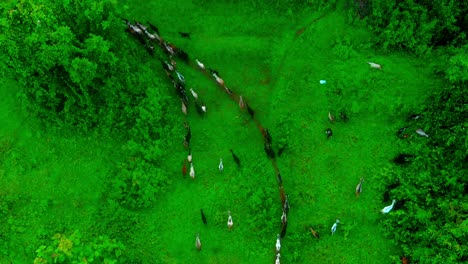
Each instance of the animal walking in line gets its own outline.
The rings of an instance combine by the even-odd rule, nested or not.
[[[201,215],[202,220],[205,225],[207,224],[207,220],[205,215],[202,209],[200,209]]]
[[[224,87],[226,92],[228,93],[226,94],[232,94],[232,90],[230,90],[227,86],[223,85],[223,87]]]
[[[177,71],[175,71],[178,78],[181,83],[185,84],[185,79],[183,75],[181,74],[176,70]]]
[[[190,177],[193,179],[195,179],[195,173],[193,163],[190,163]]]
[[[329,128],[328,127],[325,131],[325,134],[327,134],[327,139],[328,139],[333,136],[333,133],[331,129]]]
[[[187,173],[187,164],[186,166],[187,161],[185,160],[184,159],[182,170],[182,174],[185,176]]]
[[[381,211],[383,214],[389,213],[393,208],[395,204],[396,200],[394,199],[393,198],[392,204],[383,208]]]
[[[230,151],[234,160],[238,167],[240,167],[240,160],[237,156],[233,151],[231,148]]]
[[[195,242],[196,248],[200,251],[202,249],[202,245],[199,237],[199,234],[197,234],[196,239],[196,244]]]
[[[357,197],[359,196],[362,191],[362,184],[364,181],[365,180],[361,177],[359,182],[357,186],[356,185],[356,189],[355,192]]]
[[[181,100],[181,109],[183,114],[187,115],[187,107],[182,99]]]
[[[265,142],[268,144],[272,144],[272,138],[267,128],[266,128],[262,130],[262,133],[264,137]]]
[[[281,235],[277,234],[277,238],[275,248],[276,248],[276,252],[279,253],[281,248],[280,236]]]
[[[187,142],[188,147],[190,145],[191,135],[191,130],[189,126],[187,129],[187,132],[184,138],[185,142]]]
[[[203,70],[206,70],[205,65],[197,59],[195,60],[198,66],[199,67]]]
[[[280,194],[280,198],[283,206],[284,206],[286,199],[286,198],[283,186],[281,185],[279,188]]]
[[[216,81],[219,85],[224,86],[225,84],[224,80],[219,77],[216,73],[214,73],[212,74]]]
[[[277,178],[278,184],[282,185],[282,177],[279,171],[277,174]]]
[[[190,164],[192,161],[192,155],[191,150],[189,147],[189,152],[187,158],[187,160]]]
[[[232,215],[231,217],[231,213],[232,212],[228,211],[228,217],[227,226],[229,230],[232,230],[233,224]]]
[[[220,162],[218,167],[220,172],[222,172],[224,167],[223,164],[222,158],[220,158]]]
[[[281,217],[281,221],[283,225],[287,223],[287,216],[285,211],[283,208],[282,216]]]
[[[284,224],[282,224],[280,236],[282,238],[284,238],[287,230],[287,222]]]
[[[316,231],[311,227],[309,227],[309,229],[311,233],[315,238],[319,239],[320,237],[319,233]]]
[[[242,96],[239,96],[239,106],[242,110],[245,106]]]
[[[337,219],[336,221],[331,228],[331,234],[334,235],[334,232],[335,234],[337,228],[337,224],[341,222]]]
[[[280,253],[277,253],[276,257],[275,264],[280,264]]]
[[[198,94],[192,89],[194,88],[190,88],[190,92],[191,92],[193,97],[196,99],[198,99]]]
[[[289,198],[289,195],[286,195],[286,198],[284,204],[283,209],[286,213],[287,215],[289,211],[290,206],[289,208],[289,200],[288,202]]]
[[[382,68],[382,66],[378,64],[372,62],[368,62],[368,63],[370,66],[372,68],[381,70]]]
[[[272,145],[265,142],[264,147],[264,149],[268,157],[272,159],[275,159],[276,156],[273,149],[272,150]]]
[[[157,33],[159,36],[160,34],[159,29],[157,27],[151,23],[147,21],[148,26],[149,24],[150,29]]]
[[[245,104],[247,108],[247,110],[249,114],[251,117],[252,118],[254,118],[254,114],[255,114],[254,110],[246,103]]]
[[[417,129],[416,132],[418,135],[426,137],[429,137],[429,135],[421,129]]]

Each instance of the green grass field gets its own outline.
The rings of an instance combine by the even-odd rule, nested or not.
[[[383,215],[378,211],[387,205],[382,202],[380,171],[391,166],[389,161],[398,153],[401,144],[394,135],[409,113],[419,109],[425,97],[439,82],[432,77],[426,61],[397,53],[382,54],[370,48],[369,41],[372,37],[364,27],[346,25],[346,14],[339,5],[338,11],[316,12],[245,3],[239,4],[175,1],[170,2],[125,1],[130,18],[157,23],[163,37],[220,72],[228,87],[245,98],[256,112],[256,117],[264,127],[269,128],[275,149],[278,142],[287,143],[287,148],[277,162],[291,206],[286,237],[282,242],[281,263],[398,263],[399,248],[381,234],[378,224]],[[183,138],[166,138],[166,156],[161,162],[172,183],[154,208],[128,213],[138,219],[120,236],[119,226],[103,230],[100,222],[113,223],[105,217],[115,217],[105,197],[108,177],[117,163],[125,158],[120,141],[100,133],[82,134],[67,128],[45,129],[37,119],[28,115],[15,95],[19,88],[12,80],[4,79],[0,96],[0,197],[7,197],[1,204],[8,213],[1,221],[8,231],[1,236],[0,263],[32,263],[39,240],[51,238],[56,233],[69,233],[79,229],[84,236],[92,237],[107,233],[122,241],[127,249],[124,253],[138,263],[274,263],[276,234],[280,232],[281,204],[274,170],[264,151],[261,133],[248,115],[217,86],[198,71],[178,60],[178,67],[187,80],[187,86],[194,88],[207,105],[208,113],[203,119],[191,107],[187,120],[191,124],[193,161],[196,172],[195,181],[181,174],[182,163],[187,153],[182,144]],[[242,165],[239,170],[228,153],[231,147],[240,158]],[[228,209],[232,212],[235,227],[230,232],[226,226]],[[361,177],[365,179],[361,196],[356,198],[354,190]],[[192,31],[192,40],[179,38],[177,31]],[[195,247],[195,235],[199,233],[204,248],[199,252]],[[370,69],[368,60],[384,65],[383,70]],[[311,236],[308,227],[314,227],[321,235],[320,241]],[[348,123],[339,120],[339,110],[345,110],[349,117]],[[335,234],[331,236],[330,229],[336,219],[341,221]],[[200,217],[200,207],[204,210],[209,224],[204,225]],[[334,131],[333,137],[327,140],[324,130],[329,127]],[[174,93],[174,111],[180,112],[179,100]],[[327,118],[329,110],[338,119],[332,124]],[[224,172],[217,171],[220,157],[224,162]],[[154,73],[162,76],[164,71],[157,69]],[[185,121],[181,112],[179,125]],[[327,81],[324,86],[318,82],[323,79]],[[305,26],[302,34],[295,33]]]

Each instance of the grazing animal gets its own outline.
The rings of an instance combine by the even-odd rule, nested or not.
[[[402,264],[408,264],[409,263],[407,258],[403,256],[401,258]]]
[[[286,195],[286,198],[284,204],[283,209],[286,214],[288,214],[290,206],[289,205],[289,195]]]
[[[383,208],[381,211],[383,214],[389,213],[393,208],[395,204],[396,200],[394,199],[393,198],[392,204]]]
[[[187,157],[188,162],[191,163],[192,162],[192,158],[191,149],[189,149],[189,153]]]
[[[231,213],[232,212],[228,211],[228,217],[227,226],[229,230],[231,230],[233,226],[233,222],[232,218]]]
[[[402,136],[407,129],[409,127],[403,127],[399,129],[397,133],[397,136],[400,137]]]
[[[368,63],[370,66],[372,68],[381,70],[382,68],[382,66],[378,64],[372,62],[368,62]]]
[[[401,165],[405,165],[411,162],[415,157],[414,155],[408,154],[402,154],[401,152],[398,156],[393,159],[393,162],[396,164]]]
[[[286,148],[288,146],[285,144],[281,146],[278,150],[278,157],[280,157]]]
[[[245,106],[242,96],[239,96],[239,106],[242,110]]]
[[[400,184],[399,178],[397,178],[395,182],[387,186],[386,190],[383,195],[383,202],[389,202],[390,200],[390,191],[398,187]]]
[[[213,75],[217,83],[221,85],[221,86],[225,86],[223,85],[225,84],[223,79],[222,79],[215,73],[211,74]]]
[[[279,253],[281,248],[280,236],[281,235],[277,234],[276,247],[275,245],[276,249],[276,252]]]
[[[404,200],[398,200],[395,204],[393,208],[393,210],[396,210],[394,211],[401,209],[404,205],[406,201]]]
[[[320,237],[319,233],[316,231],[311,227],[309,227],[309,229],[311,233],[315,238],[319,239]]]
[[[340,116],[342,120],[342,121],[347,122],[348,121],[348,117],[345,111],[340,111]]]
[[[201,217],[204,224],[207,224],[207,220],[205,215],[202,209],[200,209]]]
[[[332,115],[330,111],[329,110],[328,117],[329,121],[333,123],[335,121],[335,117]]]
[[[333,236],[336,231],[337,225],[337,224],[341,222],[337,219],[336,221],[331,228],[331,233]]]
[[[282,217],[281,215],[281,221],[283,225],[287,223],[287,216],[285,211],[283,207]]]
[[[181,109],[184,114],[187,115],[187,107],[183,100],[181,98]]]
[[[220,158],[220,162],[218,167],[220,172],[222,172],[224,167],[223,164],[222,158]]]
[[[191,92],[193,97],[196,99],[198,99],[198,94],[192,89],[194,88],[190,88],[190,92]]]
[[[415,120],[422,119],[424,116],[421,114],[413,114],[409,115],[408,119],[411,120]]]
[[[364,181],[365,180],[361,177],[359,182],[357,186],[356,187],[356,191],[355,189],[356,196],[359,196],[362,191],[362,184]]]
[[[185,176],[187,173],[187,164],[186,166],[187,161],[185,160],[184,159],[182,170],[182,174]]]
[[[191,39],[190,34],[192,33],[188,32],[178,32],[181,37],[184,38]]]
[[[203,70],[205,70],[206,69],[204,64],[197,59],[195,60],[198,66]]]
[[[325,134],[327,134],[327,139],[333,136],[333,130],[332,132],[331,128],[327,128],[325,131]]]
[[[426,137],[429,137],[429,135],[421,129],[417,129],[416,132],[418,135]]]
[[[199,234],[197,234],[196,239],[196,248],[200,251],[202,247],[201,240],[200,242]]]
[[[253,109],[246,103],[245,102],[247,109],[247,110],[249,114],[251,117],[252,118],[254,118],[254,114],[255,114]]]
[[[230,151],[234,160],[238,167],[240,167],[240,159],[235,154],[231,148]]]
[[[193,179],[195,179],[195,173],[193,163],[190,163],[190,177]]]
[[[276,257],[275,264],[280,264],[280,253],[277,253]]]

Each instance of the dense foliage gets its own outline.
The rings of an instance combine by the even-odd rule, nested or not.
[[[468,24],[468,1],[447,0],[433,1],[415,0],[401,1],[389,0],[377,1],[355,0],[355,9],[361,18],[367,16],[367,21],[373,31],[377,35],[374,41],[380,47],[394,49],[404,49],[419,54],[425,53],[434,47],[450,45],[460,46],[467,40]]]
[[[423,263],[465,263],[468,259],[468,177],[468,129],[468,85],[466,78],[468,71],[466,56],[466,50],[460,49],[457,54],[453,55],[446,71],[446,80],[450,83],[434,93],[428,100],[423,112],[424,116],[421,121],[407,121],[416,128],[421,128],[425,131],[429,131],[431,137],[410,138],[408,144],[404,144],[402,152],[411,153],[417,156],[410,166],[385,171],[383,175],[387,177],[389,184],[396,182],[396,177],[400,179],[401,185],[395,189],[390,191],[392,198],[404,202],[402,209],[395,211],[383,220],[382,224],[387,235],[393,237],[403,249],[405,254],[415,261]]]

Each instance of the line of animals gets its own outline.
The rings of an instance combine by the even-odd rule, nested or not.
[[[188,54],[162,38],[157,27],[148,22],[150,32],[146,26],[136,21],[133,23],[126,19],[122,19],[127,27],[126,31],[136,37],[143,45],[150,55],[154,55],[155,51],[154,44],[158,44],[163,51],[169,56],[169,60],[164,60],[160,58],[161,64],[168,77],[172,82],[176,91],[180,98],[182,104],[181,109],[184,115],[188,115],[189,100],[186,91],[186,84],[184,76],[177,69],[176,57],[191,65],[195,65],[203,73],[209,77],[212,77],[219,87],[223,89],[231,98],[237,102],[241,110],[246,109],[247,112],[257,125],[264,139],[264,149],[268,157],[273,160],[273,163],[279,185],[280,197],[282,203],[281,232],[277,236],[276,251],[276,263],[280,264],[280,257],[279,250],[281,246],[280,239],[284,237],[286,233],[287,223],[287,214],[289,211],[289,206],[288,195],[285,195],[281,176],[275,161],[276,155],[272,146],[272,138],[268,130],[263,128],[259,121],[255,118],[255,112],[242,96],[237,96],[231,89],[226,86],[225,82],[221,77],[218,71],[207,67],[200,60],[196,59],[194,64],[190,64]],[[187,131],[184,137],[184,146],[189,149],[187,159],[184,159],[182,170],[184,176],[187,172],[187,161],[190,167],[189,174],[192,179],[195,179],[195,172],[190,144],[191,136],[191,130],[189,124],[185,120],[184,125]],[[202,117],[207,113],[206,106],[193,88],[189,88],[197,111]],[[200,238],[200,234],[196,234],[195,245],[199,251],[203,247]],[[239,157],[230,149],[234,161],[239,168],[241,164]],[[232,230],[233,222],[230,211],[228,211],[228,228]],[[208,223],[206,217],[201,208],[201,217],[204,224]],[[222,172],[224,168],[222,157],[217,168]],[[189,33],[178,32],[183,37],[190,38]],[[278,157],[285,150],[286,146],[283,146],[278,152]]]
[[[166,41],[160,36],[159,29],[148,21],[150,32],[146,26],[136,21],[132,24],[128,19],[123,19],[127,27],[126,31],[137,37],[152,57],[155,51],[154,44],[158,44],[163,51],[169,56],[169,61],[160,59],[162,66],[180,98],[182,112],[186,117],[188,113],[189,101],[186,91],[185,78],[177,69],[176,57],[190,65],[189,56],[186,52]],[[231,98],[237,102],[241,110],[246,109],[248,113],[255,122],[261,133],[264,140],[264,149],[266,154],[273,162],[273,166],[275,170],[279,187],[282,211],[281,220],[281,231],[277,236],[275,248],[276,250],[275,263],[280,264],[281,239],[285,238],[287,227],[287,217],[289,210],[289,195],[286,195],[283,186],[282,178],[276,163],[276,155],[272,145],[272,138],[268,130],[262,126],[255,116],[255,112],[245,100],[242,96],[238,96],[230,89],[226,86],[225,82],[220,76],[219,72],[213,69],[207,67],[200,60],[195,59],[196,66],[203,73],[214,80]],[[195,179],[195,172],[190,144],[191,136],[191,129],[186,119],[184,126],[187,131],[184,137],[184,146],[189,149],[187,159],[184,159],[182,170],[183,175],[187,175],[187,161],[190,167],[189,174],[192,179]],[[206,105],[201,99],[193,88],[188,89],[192,96],[197,111],[203,118],[207,111]],[[404,200],[396,202],[394,198],[391,205],[385,207],[380,211],[385,214],[394,209],[402,208]],[[391,190],[399,186],[399,179],[397,182],[388,186],[384,196],[384,202],[388,202]],[[404,163],[414,156],[406,154],[401,154],[395,160],[396,164],[402,161]],[[364,179],[362,177],[355,189],[356,196],[361,195]],[[233,223],[232,215],[228,210],[227,228],[232,231]],[[407,126],[398,131],[398,136],[402,138],[406,138],[410,137],[406,134]],[[198,250],[201,250],[202,246],[199,233],[196,236],[195,245]],[[240,167],[240,158],[230,149],[234,162]],[[337,219],[331,228],[331,235],[335,234],[338,224],[341,222]],[[319,233],[310,226],[309,231],[315,238],[320,239]],[[368,62],[371,68],[382,70],[382,66],[376,63]],[[348,121],[348,117],[344,111],[340,111],[340,119],[345,122]],[[327,138],[333,137],[333,131],[328,127],[325,131]],[[202,209],[200,209],[201,217],[204,224],[207,224],[207,219]],[[421,129],[417,129],[416,133],[421,136],[430,137]],[[190,33],[179,32],[182,38],[190,39]],[[331,123],[335,121],[335,118],[330,111],[327,116]],[[217,168],[222,172],[224,168],[222,157]],[[284,146],[278,150],[278,157],[285,150],[286,146]],[[411,119],[416,120],[422,117],[421,115],[412,115]]]

